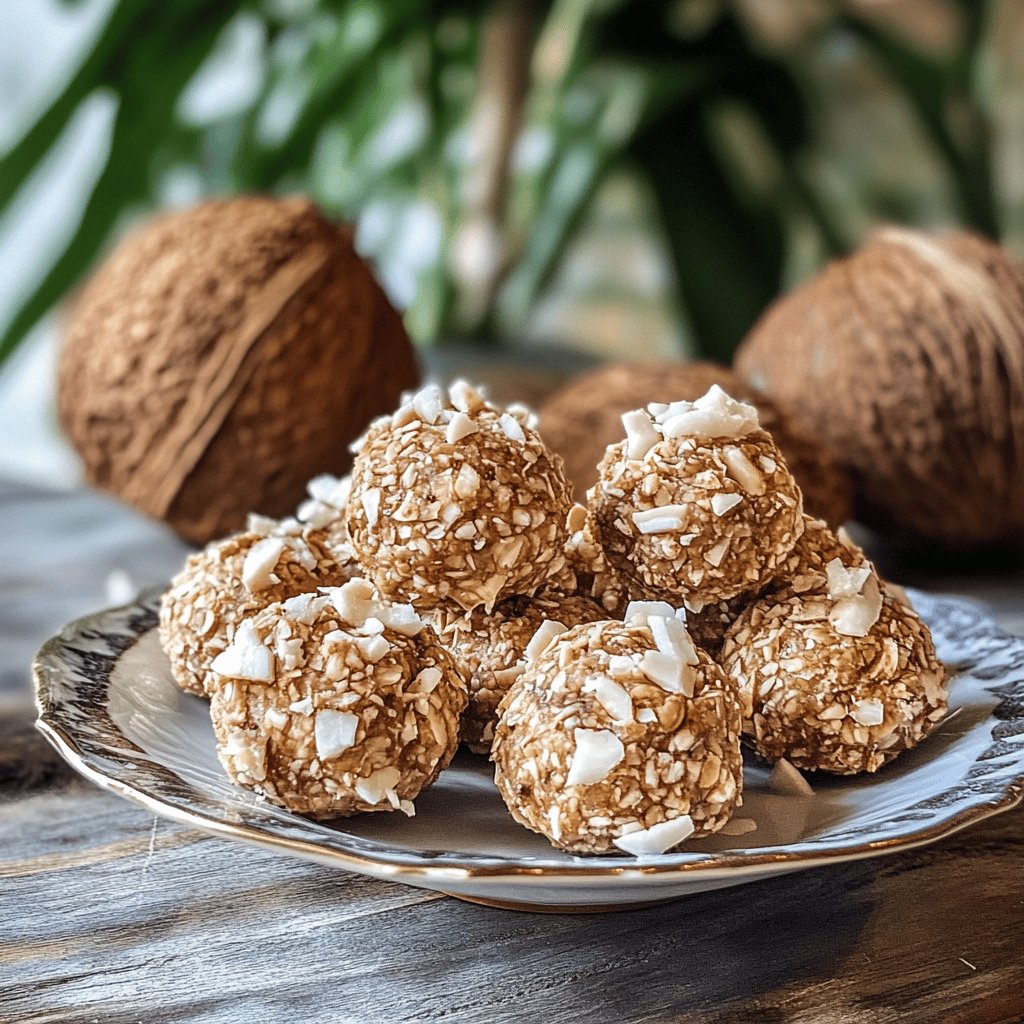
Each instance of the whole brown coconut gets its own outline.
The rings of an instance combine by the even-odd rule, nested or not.
[[[738,353],[736,367],[748,382],[764,389],[804,431],[822,440],[850,468],[856,484],[858,517],[881,532],[959,548],[1019,539],[1024,528],[1024,269],[996,245],[964,232],[943,237],[886,227],[849,258],[829,264],[819,275],[775,303],[755,326]]]
[[[83,458],[87,480],[170,525],[186,539],[200,543],[242,527],[249,509],[281,517],[302,498],[307,480],[319,473],[344,474],[351,461],[346,447],[372,417],[394,407],[401,391],[417,383],[415,358],[400,319],[352,244],[351,233],[330,223],[307,200],[250,197],[215,201],[157,218],[123,241],[86,286],[78,303],[59,366],[59,406],[62,423]]]
[[[587,489],[598,479],[597,467],[607,446],[624,438],[621,414],[652,402],[695,401],[716,383],[736,399],[757,406],[761,426],[772,434],[802,490],[807,511],[837,527],[848,518],[851,504],[851,484],[834,459],[812,440],[795,429],[770,400],[744,382],[728,368],[709,362],[685,363],[613,363],[578,376],[549,397],[540,410],[540,430],[546,442],[563,457],[567,477],[573,482],[577,499],[582,500]]]

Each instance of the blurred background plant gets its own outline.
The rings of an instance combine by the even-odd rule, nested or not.
[[[7,357],[134,218],[149,210],[235,191],[308,192],[330,215],[357,223],[357,244],[374,260],[417,341],[470,337],[490,346],[511,339],[560,340],[603,354],[660,355],[698,353],[726,359],[759,312],[784,287],[859,241],[882,218],[930,226],[964,224],[1019,246],[1024,238],[1024,120],[1021,116],[1023,4],[1009,0],[553,0],[350,0],[248,0],[210,4],[204,0],[66,0],[58,14],[79,26],[61,64],[64,76],[36,92],[0,125],[0,228],[23,242],[32,204],[59,207],[32,272],[13,273],[0,302],[0,356]],[[59,198],[65,169],[75,164],[80,199]],[[80,125],[91,119],[89,153],[74,157]]]

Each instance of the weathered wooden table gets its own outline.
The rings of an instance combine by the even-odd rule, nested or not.
[[[177,567],[183,549],[161,529],[84,490],[61,495],[0,483],[0,986],[0,1022],[219,1022],[579,1021],[776,1022],[955,1022],[990,1024],[1024,1021],[1024,809],[1015,810],[919,851],[781,877],[772,881],[700,895],[664,907],[598,916],[546,916],[485,909],[432,893],[373,880],[219,840],[158,819],[73,775],[33,730],[28,666],[36,646],[69,618],[111,602],[108,592],[163,581]],[[1023,574],[943,581],[918,575],[911,582],[976,594],[1008,628],[1024,632]]]

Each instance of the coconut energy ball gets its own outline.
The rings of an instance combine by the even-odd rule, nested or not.
[[[342,586],[276,603],[239,624],[232,643],[212,664],[219,677],[210,706],[221,762],[233,781],[296,813],[322,818],[399,809],[412,816],[414,799],[448,764],[458,744],[460,717],[466,703],[466,685],[449,655],[411,607],[381,602],[369,581],[357,577]]]
[[[504,699],[492,749],[496,783],[512,815],[526,827],[544,835],[556,846],[574,853],[660,854],[690,838],[715,832],[724,825],[741,800],[740,707],[733,687],[708,656],[694,647],[681,620],[667,603],[631,604],[626,622],[603,621],[566,630],[553,621],[543,624],[528,649],[528,666]]]
[[[875,771],[922,740],[947,712],[946,672],[936,655],[928,629],[901,595],[885,593],[870,565],[846,567],[838,557],[827,562],[825,592],[767,595],[746,609],[728,631],[719,662],[739,689],[744,703],[744,730],[762,756],[771,760],[785,758],[799,768],[845,775]]]
[[[450,389],[450,402],[446,403],[436,385],[422,389],[393,415],[376,420],[356,450],[346,521],[354,549],[369,575],[385,596],[427,609],[450,600],[468,611],[481,606],[490,611],[501,597],[533,592],[565,565],[566,520],[572,504],[561,460],[541,442],[526,408],[513,406],[503,413],[462,381]]]
[[[706,605],[762,588],[775,575],[803,532],[801,494],[772,438],[759,428],[756,410],[731,398],[716,386],[698,401],[651,406],[623,415],[627,439],[609,447],[600,467],[600,479],[588,496],[608,563],[633,584],[680,603]]]
[[[454,606],[445,606],[436,610],[431,621],[445,647],[452,655],[467,681],[469,689],[469,703],[462,721],[462,741],[477,753],[489,753],[498,717],[498,706],[510,687],[527,666],[524,659],[530,642],[545,621],[552,621],[565,628],[606,618],[604,612],[590,598],[544,590],[533,596],[513,596],[498,603],[490,613],[480,608],[469,614]]]
[[[314,529],[304,530],[298,523],[282,524],[265,517],[251,516],[248,531],[212,543],[187,559],[185,567],[172,581],[160,604],[160,639],[176,682],[188,692],[202,696],[209,693],[211,661],[228,646],[237,623],[264,607],[325,585],[341,585],[359,571],[350,555],[329,549],[325,533]]]

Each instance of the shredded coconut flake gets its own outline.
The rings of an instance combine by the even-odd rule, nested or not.
[[[738,438],[748,434],[759,427],[757,411],[754,407],[734,400],[717,385],[712,385],[708,392],[694,402],[674,402],[656,416],[657,422],[661,425],[664,436],[670,438],[688,436],[701,440],[719,438]]]
[[[446,441],[450,444],[457,443],[466,437],[478,431],[476,423],[463,412],[456,412],[448,423],[446,433]]]
[[[582,688],[583,693],[593,693],[596,699],[613,719],[623,722],[633,721],[633,707],[632,700],[625,688],[607,676],[599,675],[586,680]]]
[[[673,532],[683,529],[687,521],[687,507],[682,505],[666,505],[660,507],[634,512],[630,515],[634,524],[641,534],[655,534]]]
[[[522,444],[526,439],[525,434],[520,423],[515,417],[508,413],[503,413],[499,418],[499,425],[506,436],[511,440]]]
[[[321,761],[330,760],[351,747],[354,743],[360,717],[354,714],[329,710],[321,710],[315,715],[314,734],[317,755]]]
[[[876,578],[872,573],[865,582],[861,593],[851,597],[844,597],[836,600],[829,612],[829,620],[836,632],[842,635],[854,637],[862,637],[867,635],[873,625],[878,621],[883,605],[883,598]]]
[[[413,396],[410,404],[421,420],[428,424],[436,424],[441,414],[444,405],[439,387],[435,384],[428,384]]]
[[[637,856],[661,854],[684,841],[696,830],[690,815],[683,815],[657,824],[648,828],[630,832],[615,839],[613,844],[625,852]]]
[[[450,384],[449,395],[451,403],[456,410],[463,413],[471,414],[483,408],[486,403],[484,398],[480,391],[476,389],[463,379],[459,379]]]
[[[381,499],[381,492],[379,488],[368,488],[360,497],[366,518],[368,528],[373,529],[378,522]]]
[[[568,627],[555,620],[545,620],[538,628],[525,649],[524,655],[527,661],[534,661],[542,655],[553,643],[558,636],[567,631]]]
[[[275,659],[272,651],[263,645],[251,620],[246,619],[239,623],[230,645],[211,662],[211,670],[221,676],[255,681],[270,682],[275,678]]]
[[[641,460],[659,441],[660,437],[648,415],[641,410],[635,410],[623,414],[621,418],[626,434],[626,458],[633,460]]]
[[[660,601],[630,601],[627,605],[624,615],[624,622],[629,625],[649,626],[651,618],[676,618],[685,621],[685,611],[676,609],[666,602]]]
[[[686,681],[686,676],[684,663],[674,655],[655,650],[648,650],[643,653],[639,665],[640,671],[649,679],[667,692],[683,692]]]
[[[283,538],[269,537],[255,543],[246,555],[243,563],[242,576],[243,584],[250,593],[256,593],[271,586],[276,582],[272,574],[287,545]]]
[[[647,624],[651,631],[657,647],[660,652],[680,659],[684,664],[693,665],[698,664],[698,658],[690,635],[684,623],[673,613],[672,617],[647,614]]]
[[[729,494],[717,493],[711,496],[711,507],[714,515],[720,517],[742,502],[743,498],[742,495],[734,493]]]
[[[766,487],[763,475],[753,464],[741,448],[733,446],[726,446],[722,452],[722,457],[727,467],[729,475],[749,494],[757,496],[765,493]]]
[[[882,701],[876,698],[857,700],[849,716],[859,724],[868,727],[880,725],[884,722],[884,707]]]
[[[827,588],[828,596],[833,600],[849,597],[855,597],[861,593],[865,583],[871,574],[871,566],[846,568],[839,558],[834,558],[826,566]]]
[[[354,789],[361,800],[370,805],[376,805],[387,799],[397,807],[399,802],[394,790],[401,778],[401,772],[397,767],[387,766],[376,771],[366,778],[357,779],[354,784]]]
[[[625,749],[619,737],[609,730],[591,730],[578,728],[574,730],[575,749],[566,779],[566,786],[595,784],[605,778],[625,756]]]

